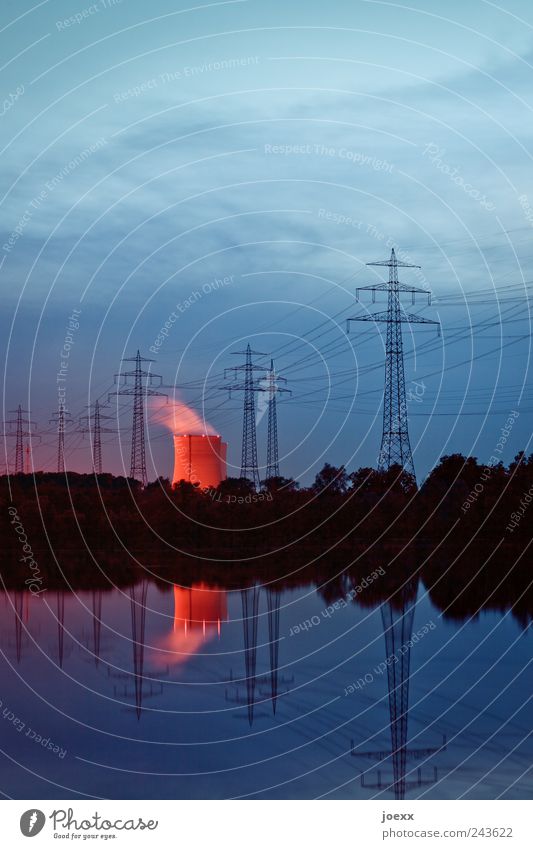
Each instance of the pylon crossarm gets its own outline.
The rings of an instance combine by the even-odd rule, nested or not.
[[[251,366],[242,365],[235,367],[229,367],[224,370],[224,374],[230,371],[236,373],[242,371],[260,371],[268,374],[268,368],[252,364]]]
[[[402,316],[400,320],[405,323],[431,324],[440,326],[440,322],[435,320],[427,319],[417,315],[411,314],[407,314],[404,316]]]
[[[406,751],[406,761],[417,761],[425,759],[434,754],[440,753],[443,749],[442,745],[441,747],[437,747],[421,749],[410,750],[410,749]]]
[[[349,332],[350,322],[353,321],[381,322],[386,322],[388,319],[387,312],[381,312],[377,313],[373,313],[365,315],[348,318],[346,319],[347,323],[347,332]]]
[[[127,387],[119,391],[115,392],[108,393],[108,404],[112,397],[125,395],[126,396],[133,396],[139,394],[136,391],[134,386],[130,387]],[[164,397],[168,399],[167,393],[161,392],[148,388],[142,388],[142,396],[159,397]]]
[[[390,267],[395,265],[396,267],[415,268],[421,268],[421,266],[414,264],[405,263],[401,261],[389,259],[385,261],[378,261],[366,263],[367,266],[379,266]]]
[[[33,431],[28,431],[24,430],[20,435],[25,438],[30,438],[36,440],[41,440],[41,436]],[[5,431],[0,433],[0,438],[16,437],[17,435],[15,431]],[[48,433],[51,431],[46,431],[44,432]]]
[[[372,313],[365,315],[348,318],[346,322],[356,321],[379,322],[386,322],[389,320],[387,312],[382,311],[377,313]],[[440,322],[438,321],[428,319],[412,314],[403,314],[394,321],[405,323],[430,324],[440,326]]]
[[[374,292],[379,291],[388,291],[389,285],[387,282],[384,282],[379,284],[374,284],[366,286],[360,286],[356,288],[356,299],[360,298],[359,297],[359,292],[364,291],[370,291]]]
[[[402,283],[398,282],[397,286],[398,286],[399,291],[410,293],[431,294],[430,290],[427,290],[421,287],[417,287]]]
[[[441,335],[441,325],[439,321],[432,320],[423,318],[423,317],[410,314],[405,315],[407,316],[401,318],[400,320],[405,323],[416,324],[421,324],[432,325],[436,326],[437,330],[438,337],[442,336]]]
[[[158,378],[162,381],[162,377],[159,375],[155,375],[148,371],[140,370],[138,374],[134,371],[123,372],[119,374],[114,375],[115,379],[118,378],[125,378],[123,379],[131,378],[136,379],[137,375],[143,378],[147,378],[151,383],[154,379]]]
[[[410,294],[412,297],[412,303],[415,304],[415,294],[423,294],[427,296],[428,302],[428,306],[431,305],[431,299],[432,295],[431,291],[418,287],[412,286],[395,281],[395,288],[398,293]],[[375,292],[388,292],[392,283],[390,281],[375,285],[361,286],[356,289],[356,300],[359,300],[359,293],[363,291],[371,291],[373,296],[372,300],[375,301]]]
[[[255,383],[248,385],[244,383],[237,383],[218,387],[222,390],[233,391],[243,391],[248,388],[255,392],[267,392],[270,390],[268,388],[264,388],[260,386]]]

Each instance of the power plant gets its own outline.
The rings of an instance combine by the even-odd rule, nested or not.
[[[139,350],[134,357],[123,358],[123,362],[134,363],[134,368],[114,375],[114,391],[107,391],[108,398],[127,396],[133,400],[130,476],[146,486],[147,482],[145,409],[148,400],[165,399],[166,404],[154,411],[154,422],[165,426],[173,437],[174,452],[173,485],[185,481],[204,489],[217,487],[227,476],[227,445],[191,407],[181,401],[169,407],[166,390],[179,388],[164,385],[162,376],[151,372],[152,361],[142,357]],[[366,313],[347,319],[348,330],[352,320],[386,324],[386,345],[383,423],[378,469],[385,470],[397,465],[416,477],[409,437],[404,368],[402,324],[434,325],[440,333],[440,322],[405,312],[400,300],[402,295],[410,295],[414,304],[416,294],[426,295],[430,304],[430,291],[398,281],[398,268],[420,268],[399,260],[393,248],[390,258],[366,264],[389,268],[388,281],[360,286],[356,290],[357,301],[361,291],[371,291],[373,300],[377,292],[387,295],[387,310],[380,312]],[[274,361],[270,358],[270,368],[253,360],[266,358],[266,354],[254,351],[248,343],[245,350],[232,352],[245,359],[241,364],[223,370],[224,381],[231,372],[231,381],[218,388],[243,394],[242,435],[240,478],[248,481],[257,492],[266,480],[279,477],[277,398],[278,394],[292,394],[282,385],[287,381],[274,371]],[[57,427],[57,473],[65,472],[65,436],[74,433],[91,433],[92,465],[94,473],[102,474],[102,434],[115,432],[101,425],[103,417],[98,398],[75,431],[71,431],[72,418],[62,402],[51,422]],[[23,472],[23,437],[40,438],[26,412],[19,406],[16,419],[4,422],[4,437],[15,435],[9,428],[16,426],[15,473]],[[268,411],[267,463],[261,466],[258,461],[257,428],[263,414]],[[144,362],[150,364],[149,368],[143,369]]]
[[[227,443],[223,442],[219,435],[196,434],[174,434],[174,469],[172,483],[175,484],[182,480],[198,485],[201,489],[210,488],[215,488],[227,477],[226,470]]]

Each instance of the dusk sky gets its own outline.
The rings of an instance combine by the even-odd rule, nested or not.
[[[293,395],[281,398],[278,409],[281,473],[309,483],[326,460],[349,469],[375,465],[380,444],[384,373],[384,325],[352,323],[347,337],[346,318],[387,309],[383,296],[362,292],[357,303],[355,288],[379,282],[382,270],[364,264],[388,258],[393,245],[400,259],[423,267],[403,270],[400,280],[430,290],[433,298],[405,299],[405,310],[442,323],[440,339],[434,326],[403,325],[411,442],[419,481],[445,453],[460,452],[490,460],[512,411],[518,411],[500,458],[506,463],[530,443],[530,298],[533,255],[533,8],[524,0],[458,3],[421,2],[264,2],[249,0],[201,4],[107,0],[88,2],[4,0],[0,11],[3,87],[1,156],[0,327],[4,360],[3,419],[21,403],[45,434],[34,450],[34,467],[54,470],[57,438],[49,421],[58,403],[56,376],[71,315],[78,316],[68,363],[65,399],[75,421],[96,398],[106,401],[122,359],[140,353],[155,360],[151,367],[229,443],[230,476],[239,476],[242,396],[224,392],[224,369],[244,361],[231,353],[252,344],[264,366],[273,358]],[[106,435],[103,466],[118,474],[129,468],[131,407],[121,406],[121,436]],[[149,477],[172,474],[172,441],[151,409]],[[67,437],[66,466],[77,471],[90,471],[89,439],[73,432]],[[260,462],[265,463],[266,419],[258,427]],[[173,312],[179,314],[164,339],[159,334]],[[107,413],[115,419],[118,407],[112,399]]]

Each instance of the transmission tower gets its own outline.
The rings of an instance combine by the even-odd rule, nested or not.
[[[34,431],[35,423],[25,416],[29,415],[28,411],[23,410],[19,403],[17,410],[8,411],[16,415],[16,419],[7,420],[4,424],[16,429],[14,433],[12,430],[4,431],[4,437],[16,436],[16,441],[15,456],[14,473],[16,474],[25,472],[24,461],[24,438],[27,437],[40,439]]]
[[[247,716],[250,728],[253,724],[256,699],[257,675],[256,677],[258,632],[258,616],[261,587],[257,583],[252,586],[241,590],[243,631],[244,637],[244,648],[245,672],[246,694],[245,698],[240,697],[238,683],[243,679],[231,680],[236,692],[230,695],[226,690],[225,697],[226,701],[242,705],[246,704],[247,710]]]
[[[24,471],[23,444],[23,428],[22,409],[20,404],[17,409],[17,423],[16,440],[15,463],[15,474]]]
[[[415,472],[408,431],[408,421],[406,400],[402,330],[401,323],[438,325],[440,334],[440,322],[403,312],[400,300],[401,293],[410,293],[414,305],[416,292],[428,295],[428,305],[431,305],[431,293],[427,290],[402,284],[398,280],[398,267],[407,268],[420,268],[420,266],[398,261],[393,247],[390,260],[366,263],[370,266],[383,266],[389,268],[389,280],[380,284],[360,287],[356,291],[356,299],[362,290],[372,291],[374,301],[376,292],[381,291],[388,293],[388,311],[358,316],[347,320],[349,328],[349,321],[385,322],[387,326],[386,333],[386,352],[383,429],[378,465],[379,470],[387,470],[394,465],[398,465],[415,478]]]
[[[93,470],[95,474],[102,474],[102,450],[101,437],[102,433],[116,433],[115,429],[106,426],[102,426],[101,422],[107,420],[112,420],[111,416],[102,414],[100,403],[97,399],[94,404],[94,411],[90,412],[93,408],[89,407],[89,415],[80,418],[80,432],[92,434],[92,448]]]
[[[272,709],[274,714],[276,713],[276,707],[278,692],[279,647],[280,613],[280,608],[281,590],[269,588],[267,592],[269,643],[271,686]]]
[[[363,751],[351,741],[351,755],[357,758],[366,758],[385,765],[392,764],[392,779],[383,781],[381,768],[377,770],[377,780],[370,780],[362,773],[360,786],[393,792],[396,800],[404,800],[407,790],[437,783],[437,767],[433,768],[433,775],[424,776],[421,767],[416,770],[416,777],[408,778],[414,771],[407,772],[407,761],[422,762],[423,766],[436,754],[446,749],[446,738],[443,734],[441,745],[415,748],[408,746],[408,728],[410,661],[414,617],[419,581],[418,575],[409,579],[400,590],[381,605],[382,622],[385,636],[391,746],[390,750]]]
[[[145,629],[146,619],[146,606],[148,583],[143,577],[139,585],[130,586],[131,620],[132,626],[133,670],[136,708],[137,720],[141,718],[143,692],[144,672]]]
[[[142,358],[138,349],[136,356],[131,358],[124,358],[122,362],[135,362],[135,368],[130,371],[123,372],[115,376],[115,382],[119,387],[115,392],[109,393],[109,397],[116,396],[134,396],[133,413],[130,473],[131,478],[140,480],[144,487],[147,483],[145,442],[145,426],[144,403],[146,397],[151,396],[169,397],[164,393],[157,390],[162,386],[162,376],[142,369],[142,363],[155,362],[150,359]]]
[[[271,358],[270,370],[267,376],[268,386],[267,390],[268,396],[268,426],[267,449],[267,457],[266,480],[280,476],[279,467],[278,444],[277,419],[277,405],[276,398],[278,393],[290,393],[290,391],[278,385],[279,381],[286,383],[285,379],[275,374],[273,361]]]
[[[256,421],[256,410],[255,393],[265,391],[254,377],[254,371],[266,372],[263,367],[253,364],[251,356],[267,356],[264,354],[253,351],[248,343],[246,350],[232,353],[239,355],[245,355],[245,363],[239,366],[225,369],[224,374],[224,380],[228,371],[233,372],[235,383],[221,388],[228,389],[230,396],[232,391],[244,391],[244,399],[243,429],[240,477],[251,481],[257,489],[260,485],[257,456]],[[238,381],[237,376],[240,372],[244,372],[244,381]]]
[[[67,409],[60,403],[57,411],[50,420],[50,424],[55,424],[57,428],[58,439],[57,458],[56,468],[58,473],[63,473],[65,470],[64,451],[65,443],[65,431],[67,427],[72,425],[73,421]]]

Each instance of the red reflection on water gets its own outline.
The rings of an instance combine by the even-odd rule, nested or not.
[[[172,630],[156,643],[157,651],[154,661],[159,666],[184,664],[207,642],[220,635],[222,621],[227,620],[227,595],[225,591],[201,582],[186,588],[174,585],[174,616]]]

